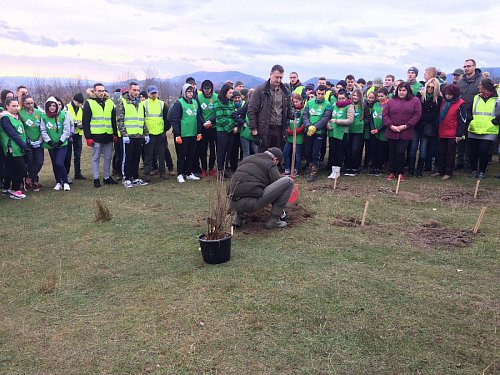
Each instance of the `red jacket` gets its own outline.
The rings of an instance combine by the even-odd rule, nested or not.
[[[461,113],[460,108],[465,101],[461,98],[451,103],[449,108],[443,120],[439,124],[439,138],[450,138],[461,137],[463,134],[463,130],[464,126],[459,126],[459,122],[465,123],[466,118],[462,118],[466,115],[465,107],[463,113]],[[445,101],[441,102],[440,114],[443,109],[445,105]],[[458,129],[462,129],[462,131],[457,131]]]

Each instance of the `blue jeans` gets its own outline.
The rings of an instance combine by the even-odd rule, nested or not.
[[[424,160],[426,159],[428,147],[429,147],[429,142],[430,138],[424,135],[424,130],[423,128],[419,130],[415,129],[414,130],[413,138],[411,142],[409,154],[409,158],[416,159],[417,148],[419,152],[419,159]]]
[[[293,144],[289,142],[286,142],[283,151],[285,163],[285,171],[291,171],[291,162],[292,158]],[[295,167],[295,171],[299,172],[301,163],[302,144],[297,144],[296,147]]]
[[[66,145],[65,147],[55,148],[49,150],[49,153],[51,160],[53,168],[53,172],[55,177],[56,183],[68,183],[68,179],[66,170],[65,165],[65,160],[68,149]]]
[[[253,140],[249,140],[243,137],[240,137],[240,142],[243,153],[243,159],[250,155],[258,153],[258,147],[254,142]]]

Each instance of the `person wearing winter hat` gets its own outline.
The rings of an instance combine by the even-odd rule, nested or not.
[[[195,90],[191,84],[187,83],[182,86],[181,97],[176,101],[172,107],[172,127],[175,140],[175,146],[177,157],[177,181],[180,183],[185,183],[185,179],[196,181],[201,179],[194,174],[192,169],[197,145],[202,139],[201,131],[203,122],[198,101],[193,98]]]
[[[452,74],[453,78],[452,79],[452,83],[454,84],[458,84],[458,83],[462,77],[464,73],[464,70],[461,68],[456,68]]]
[[[234,90],[239,92],[240,91],[244,88],[244,85],[242,81],[236,81],[234,85]]]
[[[42,147],[48,150],[52,163],[54,175],[56,182],[54,190],[60,191],[62,189],[69,191],[70,187],[64,162],[66,157],[68,142],[70,135],[70,117],[59,106],[56,98],[52,96],[47,99],[44,107],[45,112],[42,116],[40,125],[41,135],[44,142]]]
[[[283,228],[287,226],[286,221],[279,220],[289,199],[294,185],[293,180],[289,177],[281,176],[277,166],[283,161],[283,155],[282,150],[276,147],[271,147],[264,152],[248,156],[241,163],[231,179],[229,190],[231,200],[230,205],[234,211],[232,224],[237,227],[244,225],[244,217],[245,213],[257,212],[268,205],[272,203],[271,213],[270,217],[265,224],[266,229]]]
[[[491,78],[484,78],[479,85],[479,93],[474,97],[472,109],[472,119],[468,127],[468,137],[470,145],[470,152],[471,178],[484,179],[486,170],[489,160],[489,153],[499,134],[500,114],[495,111],[496,104],[498,97],[494,82]]]
[[[418,75],[419,70],[415,67],[413,66],[408,69],[407,74],[407,81],[410,85],[414,96],[415,95],[420,91],[420,90],[422,86],[421,83],[416,80],[416,78]]]

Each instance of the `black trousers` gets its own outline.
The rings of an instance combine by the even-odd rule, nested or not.
[[[389,171],[397,175],[404,173],[405,159],[406,151],[410,142],[411,141],[405,140],[400,140],[388,139],[389,147]]]
[[[190,137],[182,137],[182,144],[175,143],[175,147],[177,156],[177,175],[184,175],[189,176],[193,171],[193,164],[195,156],[196,149],[197,143],[196,136],[192,136]]]
[[[259,152],[263,152],[267,151],[268,148],[275,147],[282,149],[283,141],[283,130],[281,126],[274,126],[269,128],[268,132],[267,145],[264,141],[259,147]]]
[[[330,149],[329,156],[332,161],[331,165],[334,166],[342,167],[344,162],[347,149],[348,145],[348,134],[344,134],[343,139],[338,139],[330,136],[330,143],[329,145]]]
[[[71,165],[71,161],[73,150],[73,140],[68,140],[67,145],[67,151],[66,156],[64,161],[64,165],[66,170],[66,172],[69,176]]]
[[[112,167],[113,171],[115,174],[123,176],[123,162],[122,164],[123,158],[123,142],[121,137],[119,137],[117,141],[114,142],[114,153],[112,161]]]
[[[20,190],[22,180],[25,175],[26,171],[26,162],[24,156],[13,157],[12,154],[8,154],[5,157],[5,174],[3,182],[3,190],[11,189],[15,191]]]
[[[143,145],[143,138],[130,138],[130,143],[126,144],[123,144],[123,161],[124,169],[123,167],[124,177],[125,180],[131,180],[139,178],[139,164],[141,156]]]
[[[363,146],[364,134],[360,133],[361,134],[350,133],[348,136],[346,155],[345,154],[346,159],[345,163],[346,165],[346,169],[355,170],[357,171],[361,165]]]
[[[144,145],[144,150],[145,154],[144,161],[144,173],[151,173],[153,166],[153,159],[155,155],[158,159],[158,169],[161,175],[165,173],[165,146],[164,144],[166,140],[164,134],[154,135],[150,135],[150,142]]]
[[[219,172],[224,171],[225,167],[225,162],[229,159],[233,144],[234,143],[236,134],[232,133],[234,132],[227,133],[223,131],[219,131],[217,134],[217,146],[216,144],[217,152],[217,168]]]
[[[470,166],[472,171],[477,171],[485,173],[489,160],[489,152],[494,142],[486,139],[481,139],[469,138],[468,140],[470,147]],[[479,169],[477,168],[479,163]]]
[[[457,145],[455,138],[439,138],[439,147],[438,168],[438,172],[442,175],[447,175],[452,176],[455,164],[455,157],[456,153]]]
[[[375,135],[371,135],[370,144],[371,158],[372,164],[372,168],[378,170],[382,170],[383,164],[385,163],[387,155],[387,145],[388,145],[387,141],[382,141],[378,139]]]
[[[234,137],[229,157],[229,165],[232,172],[235,172],[238,166],[238,164],[240,157],[240,134],[238,133],[233,135],[235,136]]]
[[[203,138],[199,145],[201,166],[202,170],[206,171],[210,169],[214,169],[215,164],[216,160],[216,146],[217,132],[215,128],[208,128],[210,129],[203,128],[202,133]],[[210,153],[207,165],[207,157],[208,149]]]
[[[81,165],[82,143],[82,135],[77,134],[73,134],[73,159],[74,171],[74,175],[77,176],[81,175]]]

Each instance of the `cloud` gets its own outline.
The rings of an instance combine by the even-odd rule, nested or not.
[[[6,31],[7,37],[8,39],[16,41],[20,41],[26,43],[34,45],[38,45],[50,47],[57,47],[59,43],[55,40],[50,38],[44,37],[38,38],[38,39],[31,36],[19,27],[11,27],[6,21],[0,20],[0,28]]]

